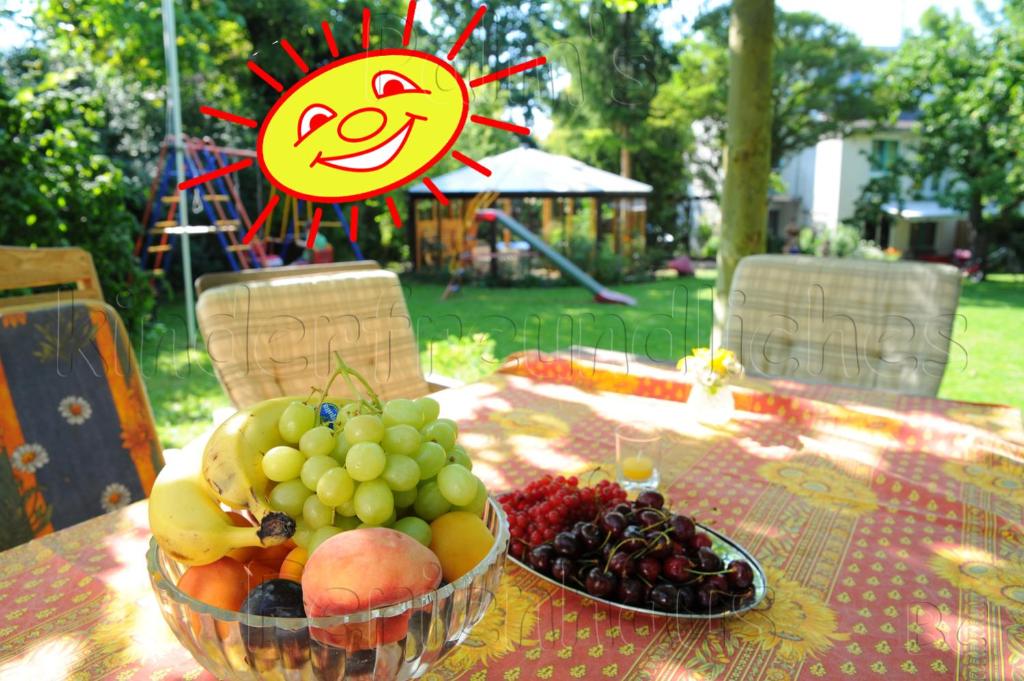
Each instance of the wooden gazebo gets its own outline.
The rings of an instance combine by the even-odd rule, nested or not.
[[[489,206],[500,209],[530,229],[558,251],[566,248],[574,235],[585,234],[596,246],[607,238],[613,243],[615,251],[627,255],[643,248],[645,243],[646,197],[653,190],[650,185],[589,166],[577,160],[527,147],[521,147],[478,160],[491,174],[487,176],[467,167],[437,177],[432,181],[448,201],[445,206],[423,182],[408,190],[415,266],[418,271],[444,268],[466,247],[467,232],[473,230],[475,211]],[[588,218],[581,225],[581,217],[585,212]]]

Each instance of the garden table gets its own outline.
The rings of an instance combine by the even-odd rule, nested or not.
[[[445,414],[458,420],[477,472],[495,492],[516,487],[544,473],[572,473],[582,476],[613,459],[615,426],[636,421],[658,424],[671,446],[662,467],[664,485],[674,508],[726,533],[748,548],[766,568],[771,591],[762,606],[742,617],[705,623],[648,616],[605,606],[564,591],[509,562],[503,584],[488,615],[465,641],[427,675],[433,679],[812,679],[873,678],[1006,679],[1024,676],[1024,531],[1024,446],[1018,413],[1003,408],[762,381],[747,382],[737,393],[738,414],[727,426],[711,429],[696,424],[678,400],[688,389],[675,373],[651,369],[628,375],[609,365],[581,367],[565,356],[517,358],[504,371],[478,383],[436,393]],[[0,678],[156,679],[207,678],[163,622],[150,588],[143,559],[149,538],[144,502],[0,553]]]

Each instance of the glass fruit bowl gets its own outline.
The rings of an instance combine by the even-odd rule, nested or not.
[[[483,617],[496,594],[504,567],[509,535],[506,517],[500,505],[490,498],[482,518],[496,540],[485,558],[466,575],[423,596],[388,606],[340,616],[313,618],[281,618],[257,616],[221,609],[202,603],[179,590],[176,585],[187,567],[169,558],[152,538],[147,556],[149,573],[163,616],[180,642],[203,667],[219,679],[363,679],[382,680],[418,678],[450,650],[463,641]],[[330,645],[332,635],[355,628],[364,635],[360,640],[381,640],[375,648],[351,650]]]

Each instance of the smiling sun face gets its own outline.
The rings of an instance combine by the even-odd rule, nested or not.
[[[421,175],[450,149],[464,126],[468,111],[468,89],[454,68],[435,56],[413,51],[394,49],[353,55],[310,73],[281,97],[263,122],[257,145],[257,157],[266,176],[278,188],[295,196],[315,201],[342,202],[357,200],[383,193]]]
[[[247,68],[281,95],[262,122],[202,105],[200,113],[259,130],[254,156],[265,176],[277,189],[294,198],[322,204],[354,202],[386,193],[418,178],[444,204],[448,200],[426,174],[449,150],[455,160],[488,177],[492,171],[453,148],[468,118],[469,90],[546,64],[545,56],[533,59],[466,81],[451,64],[485,13],[486,7],[479,7],[444,58],[408,48],[417,2],[410,1],[400,48],[370,50],[371,11],[363,9],[362,53],[340,57],[329,22],[321,23],[324,38],[335,60],[312,71],[286,38],[278,42],[304,76],[288,89],[251,59]],[[212,192],[214,179],[253,165],[252,157],[243,159],[179,183],[180,190],[202,185]],[[250,223],[242,242],[249,244],[280,201],[275,192],[257,218]],[[527,136],[528,128],[480,116],[471,116],[470,122]],[[307,232],[306,246],[312,248],[322,216],[322,206],[316,206]],[[359,207],[352,203],[349,238],[355,242]],[[401,227],[401,219],[392,196],[385,197],[395,227]]]

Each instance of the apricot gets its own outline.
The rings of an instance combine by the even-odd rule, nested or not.
[[[279,571],[282,563],[288,555],[296,546],[293,541],[288,540],[276,546],[261,548],[257,547],[256,553],[250,560],[262,563],[275,570]]]
[[[283,579],[288,579],[295,582],[301,583],[301,578],[305,564],[308,559],[308,552],[304,549],[300,547],[295,547],[285,558],[281,565],[279,577]]]
[[[408,535],[388,528],[363,528],[340,533],[327,540],[309,557],[302,574],[302,583],[305,609],[308,617],[321,617],[350,614],[363,610],[391,605],[420,596],[437,588],[442,578],[441,564],[430,550]],[[406,635],[411,610],[400,615],[328,628],[311,628],[311,634],[316,640],[351,651],[368,649],[400,640]]]
[[[225,557],[210,564],[190,567],[179,580],[178,588],[190,596],[204,603],[224,610],[239,611],[249,591],[250,578],[244,565],[231,558]],[[224,639],[229,635],[231,623],[216,621],[216,629],[219,636]],[[200,635],[202,626],[199,614],[193,611],[190,615],[191,625],[196,635]]]
[[[453,582],[469,572],[486,557],[494,543],[494,538],[487,526],[479,517],[471,513],[462,511],[453,511],[436,518],[430,525],[432,538],[430,548],[438,558],[442,567],[444,579],[448,582]]]

